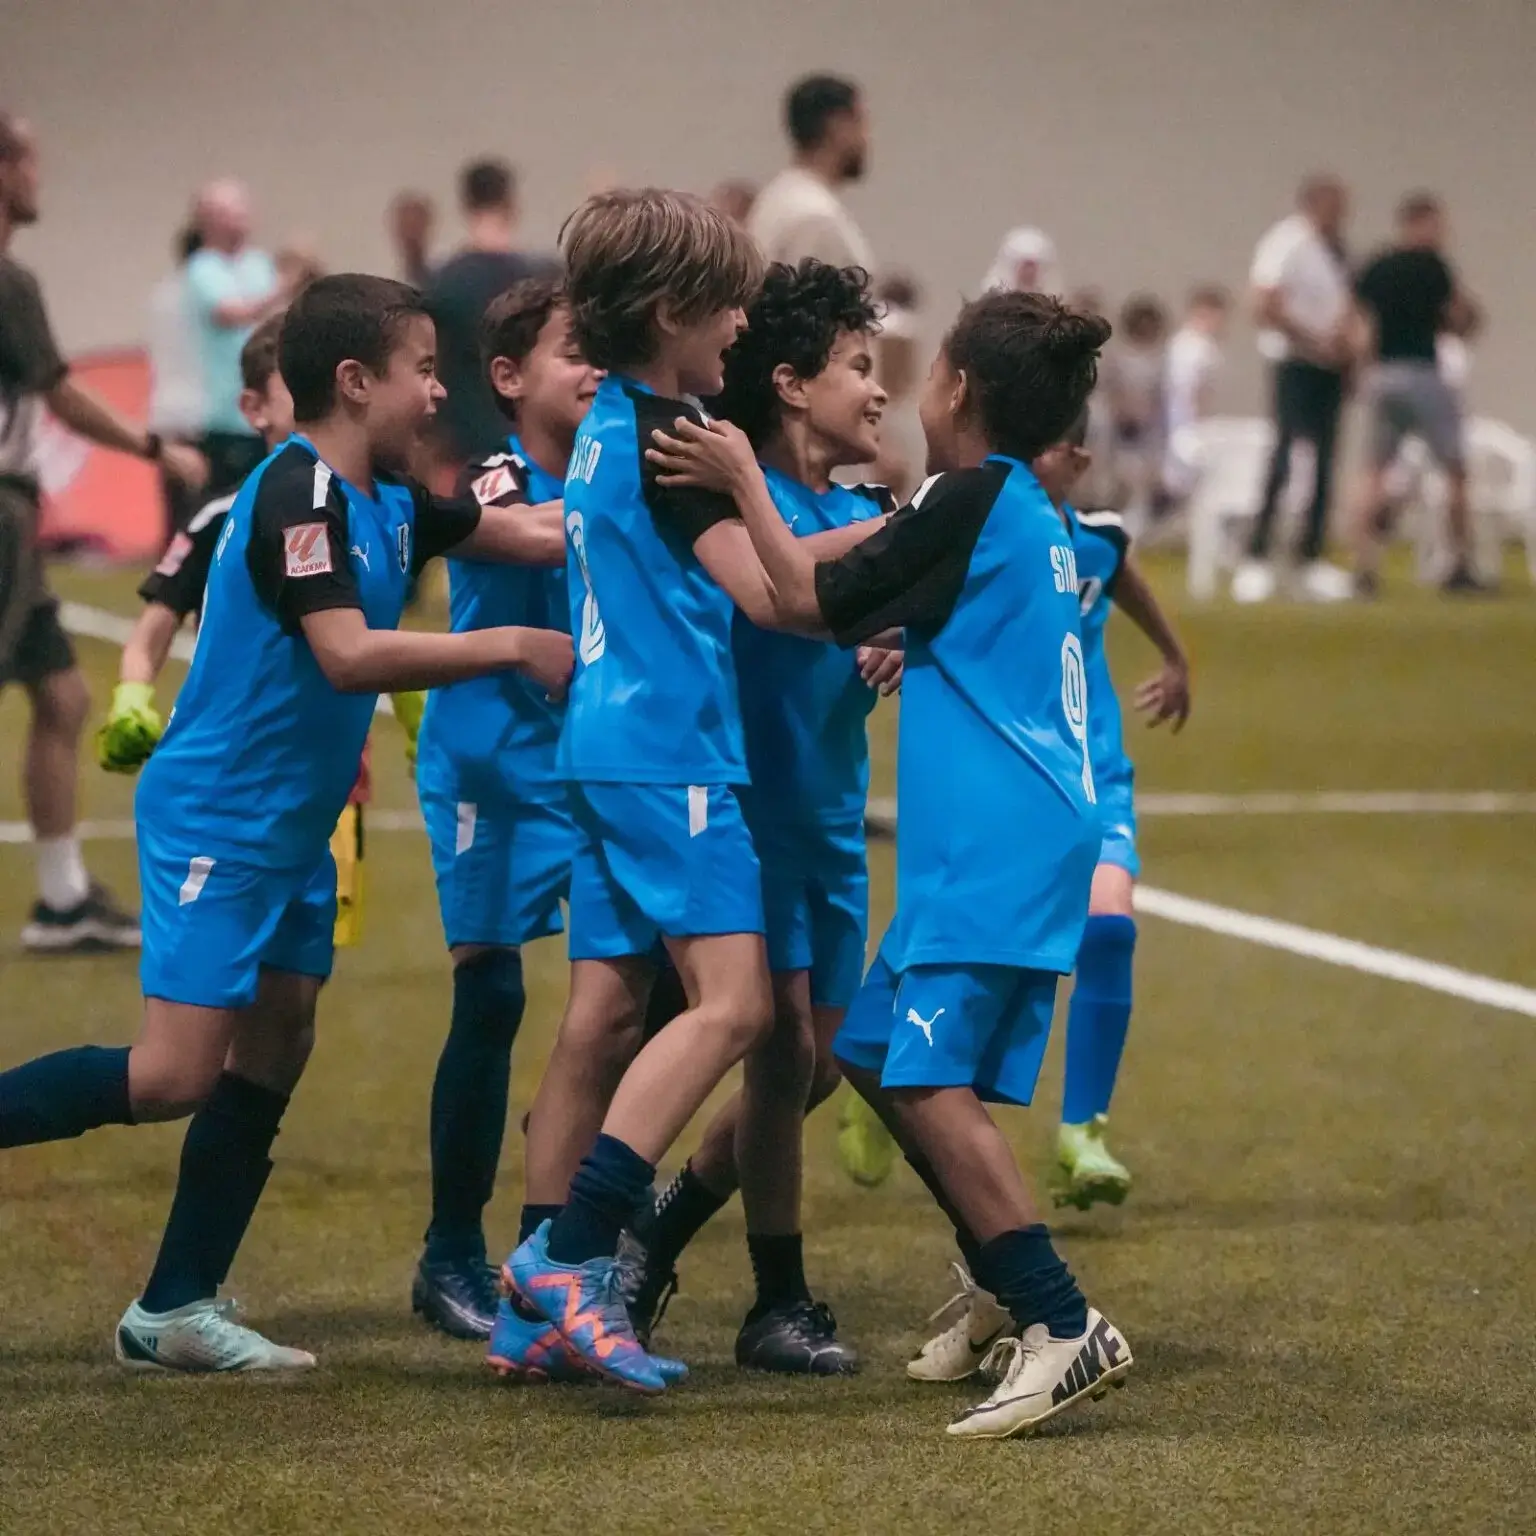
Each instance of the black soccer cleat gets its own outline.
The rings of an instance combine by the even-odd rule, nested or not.
[[[412,1286],[411,1309],[433,1327],[453,1338],[471,1341],[484,1341],[490,1339],[499,1299],[498,1273],[480,1256],[470,1258],[430,1262],[424,1257],[419,1264]]]
[[[141,945],[140,921],[137,915],[122,908],[104,886],[93,881],[85,898],[73,908],[60,911],[39,901],[33,906],[28,923],[22,930],[21,940],[24,948],[35,954],[73,954],[136,949]]]
[[[617,1260],[621,1288],[634,1332],[643,1348],[650,1350],[651,1336],[660,1323],[672,1298],[679,1290],[675,1268],[662,1268],[652,1263],[649,1252],[631,1228],[621,1234]]]
[[[823,1376],[856,1374],[860,1363],[856,1351],[836,1338],[836,1320],[826,1303],[800,1302],[749,1317],[740,1330],[736,1343],[736,1360],[739,1367],[779,1373]]]

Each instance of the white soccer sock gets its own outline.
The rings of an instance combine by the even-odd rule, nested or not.
[[[79,905],[88,896],[90,883],[77,834],[71,833],[58,837],[37,839],[35,843],[39,892],[43,904],[55,911],[67,911]]]

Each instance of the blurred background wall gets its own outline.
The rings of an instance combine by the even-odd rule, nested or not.
[[[1199,278],[1241,287],[1255,240],[1289,205],[1296,178],[1311,168],[1337,169],[1357,194],[1350,247],[1359,254],[1385,234],[1396,197],[1422,184],[1446,195],[1454,227],[1454,259],[1490,314],[1471,389],[1478,406],[1536,430],[1531,363],[1536,354],[1535,3],[1529,0],[1079,0],[1070,6],[1031,0],[782,0],[770,5],[690,0],[262,0],[158,0],[2,0],[0,101],[36,120],[45,150],[45,219],[17,247],[41,274],[62,340],[71,348],[141,339],[148,295],[197,182],[223,172],[250,180],[265,241],[308,235],[331,267],[392,268],[382,209],[400,186],[424,187],[450,212],[454,169],[473,152],[505,152],[521,168],[529,243],[545,244],[595,176],[704,189],[725,176],[764,177],[783,163],[779,95],[798,72],[825,67],[863,83],[875,125],[870,175],[849,199],[884,264],[911,267],[928,289],[930,330],[978,283],[1005,228],[1038,223],[1056,238],[1067,283],[1099,285],[1116,305],[1131,289],[1152,288],[1174,306]],[[1230,405],[1257,404],[1260,370],[1239,336],[1224,388]]]

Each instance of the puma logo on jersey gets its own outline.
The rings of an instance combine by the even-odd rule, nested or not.
[[[906,1016],[906,1021],[921,1030],[929,1047],[933,1045],[932,1027],[947,1010],[941,1006],[929,1019],[922,1018],[914,1008],[909,1007]]]
[[[370,552],[368,546],[358,545],[352,545],[350,554],[363,564],[364,569],[371,573]]]

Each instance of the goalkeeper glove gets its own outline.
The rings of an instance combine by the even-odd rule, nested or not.
[[[417,742],[427,697],[426,690],[397,692],[391,695],[392,706],[397,720],[404,731],[406,739],[405,750],[408,764],[414,771],[417,755]]]
[[[120,682],[115,689],[108,718],[96,733],[97,760],[104,770],[121,773],[134,773],[148,759],[163,733],[164,724],[154,706],[154,690],[150,683]]]

